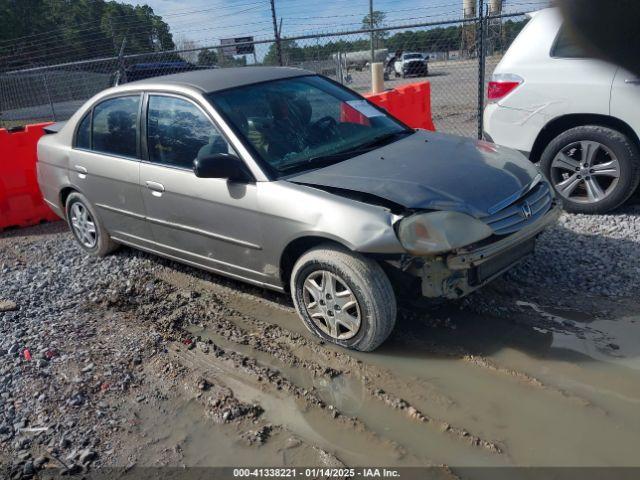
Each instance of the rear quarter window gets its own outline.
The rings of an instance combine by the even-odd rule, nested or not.
[[[564,25],[560,29],[552,47],[551,56],[558,58],[587,58],[588,56],[585,52],[574,40]]]
[[[77,129],[76,134],[76,142],[75,144],[76,148],[87,149],[91,149],[91,111],[89,111],[84,117],[81,121]]]

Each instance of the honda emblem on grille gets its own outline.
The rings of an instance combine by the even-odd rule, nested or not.
[[[530,218],[532,215],[532,211],[530,206],[528,202],[524,202],[521,206],[521,216],[526,219]]]

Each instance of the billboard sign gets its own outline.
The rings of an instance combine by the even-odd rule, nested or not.
[[[222,48],[223,54],[226,56],[242,55],[255,54],[255,44],[247,42],[252,42],[255,40],[251,35],[246,37],[241,37],[222,39],[220,41]]]

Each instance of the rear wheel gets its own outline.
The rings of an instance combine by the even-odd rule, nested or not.
[[[69,226],[75,238],[82,249],[91,254],[97,256],[102,256],[106,255],[117,248],[117,244],[111,240],[110,236],[103,226],[93,207],[84,195],[77,192],[73,192],[68,196],[65,207]]]
[[[330,245],[324,245],[315,248],[306,253],[296,262],[291,275],[291,291],[295,306],[306,327],[314,334],[329,342],[348,348],[363,351],[372,351],[385,341],[393,329],[396,317],[396,299],[388,277],[375,261],[344,249]]]
[[[573,128],[564,132],[551,141],[542,154],[541,159],[541,166],[562,202],[565,209],[570,212],[591,214],[608,212],[624,203],[635,191],[640,181],[640,157],[634,143],[623,134],[610,128],[592,125]]]

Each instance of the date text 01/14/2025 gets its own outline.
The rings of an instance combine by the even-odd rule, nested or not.
[[[400,473],[397,469],[381,468],[330,468],[313,467],[309,468],[237,468],[233,470],[233,478],[249,478],[253,477],[270,478],[316,478],[320,477],[325,478],[400,478]]]

